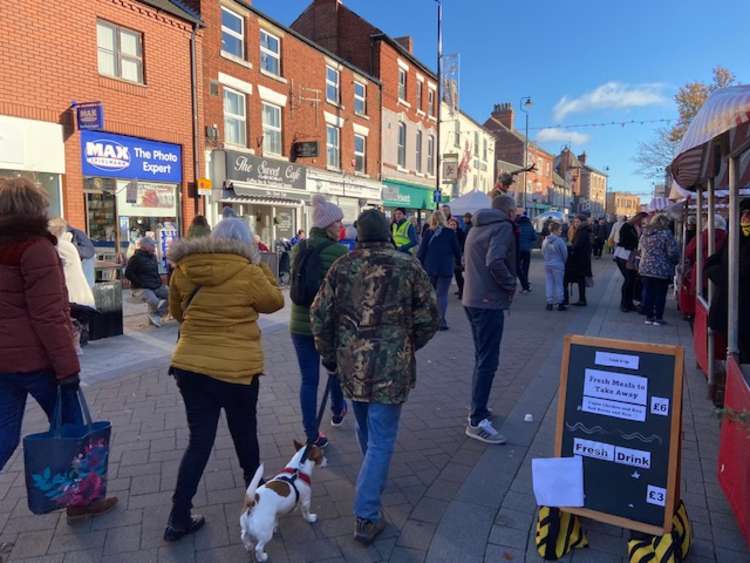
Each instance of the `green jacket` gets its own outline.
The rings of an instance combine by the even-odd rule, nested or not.
[[[297,305],[292,303],[290,323],[290,332],[294,334],[312,336],[310,325],[310,308]],[[327,272],[335,261],[341,256],[347,254],[348,250],[345,246],[338,244],[331,244],[321,252],[320,256],[321,260],[321,284]],[[324,229],[316,228],[312,228],[309,236],[307,244],[311,244],[316,247],[327,242],[334,241],[327,233]],[[300,249],[300,243],[292,249],[291,258],[292,270],[297,254]],[[295,272],[291,271],[291,279],[294,279]]]
[[[416,351],[426,345],[436,332],[439,325],[439,316],[434,290],[426,273],[414,257],[394,249],[391,243],[361,243],[352,253],[336,262],[329,272],[311,308],[311,320],[316,346],[322,357],[325,365],[336,366],[346,396],[356,401],[398,404],[405,402],[416,381]]]

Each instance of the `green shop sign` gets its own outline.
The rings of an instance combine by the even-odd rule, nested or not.
[[[408,209],[425,210],[434,209],[433,198],[433,189],[399,182],[395,182],[387,180],[383,182],[382,197],[384,206],[393,208],[398,207],[403,207]]]

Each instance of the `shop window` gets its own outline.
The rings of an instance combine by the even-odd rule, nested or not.
[[[48,196],[49,205],[48,212],[48,216],[52,218],[62,216],[62,205],[60,189],[60,175],[56,174],[39,172],[14,170],[0,169],[0,178],[10,178],[23,177],[30,180],[44,189]]]
[[[142,84],[144,84],[142,34],[99,19],[97,26],[98,70],[100,74]]]
[[[326,66],[326,100],[332,104],[339,105],[340,101],[340,75],[339,71],[330,66]]]
[[[359,115],[366,115],[366,85],[362,83],[355,81],[354,86],[354,91],[355,113]]]
[[[398,131],[398,166],[406,169],[406,132],[407,134],[406,124],[400,121]]]
[[[399,88],[398,92],[399,100],[403,101],[407,101],[407,71],[403,69],[399,69]]]
[[[327,165],[329,168],[340,169],[341,164],[340,157],[340,129],[334,126],[328,125],[327,128]]]
[[[427,170],[428,174],[434,174],[435,144],[435,138],[432,134],[428,137],[427,154]]]
[[[261,68],[266,72],[277,76],[281,76],[281,47],[279,38],[261,29],[260,34]]]
[[[246,113],[246,99],[244,94],[224,87],[224,137],[225,143],[238,146],[247,146]]]
[[[416,171],[420,174],[422,171],[423,151],[422,147],[423,143],[423,132],[418,130],[416,137]]]
[[[354,157],[355,171],[364,174],[366,173],[366,137],[362,135],[354,134]]]
[[[422,80],[418,80],[416,86],[416,98],[417,110],[422,110],[423,104],[423,87],[424,85]]]
[[[223,6],[221,8],[222,23],[221,28],[222,33],[221,38],[221,48],[222,54],[232,57],[245,60],[244,35],[244,20],[243,16]]]
[[[282,155],[282,111],[280,107],[267,103],[263,103],[263,151],[264,155]]]

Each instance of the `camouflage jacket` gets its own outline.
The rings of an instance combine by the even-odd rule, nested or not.
[[[329,271],[311,309],[311,323],[316,345],[325,365],[336,365],[345,395],[356,401],[395,404],[403,403],[416,382],[416,367],[415,352],[426,344],[434,336],[439,324],[439,316],[434,291],[427,275],[414,257],[396,250],[388,243],[366,243],[360,245],[351,253],[338,259]]]

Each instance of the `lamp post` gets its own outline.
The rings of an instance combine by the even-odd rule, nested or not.
[[[524,112],[525,116],[525,126],[524,149],[524,160],[523,165],[526,169],[528,165],[528,132],[529,118],[528,111],[533,105],[530,95],[520,99],[520,110]],[[528,172],[524,172],[523,202],[523,208],[526,212],[526,205],[528,178]]]
[[[435,172],[436,182],[435,192],[436,196],[436,209],[439,209],[442,192],[441,187],[441,168],[442,164],[441,151],[441,137],[440,132],[441,128],[443,79],[442,74],[443,43],[442,32],[442,21],[443,17],[442,0],[436,0],[437,6],[437,100],[435,100],[437,107],[437,122],[436,145],[433,149],[435,158],[435,164],[436,168]]]

